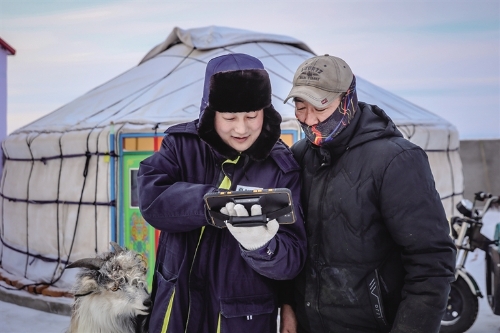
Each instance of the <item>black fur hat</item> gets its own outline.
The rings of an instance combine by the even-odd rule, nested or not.
[[[267,71],[263,69],[252,69],[248,70],[243,70],[220,72],[213,75],[210,79],[210,85],[209,104],[212,109],[221,112],[246,112],[259,110],[268,107],[271,103],[271,85]]]
[[[261,133],[257,139],[243,154],[248,155],[251,159],[259,161],[266,158],[281,135],[281,116],[274,108],[271,103],[271,86],[269,76],[259,59],[243,54],[229,54],[212,59],[208,64],[205,79],[205,87],[198,128],[199,137],[226,158],[235,159],[240,153],[225,143],[216,132],[214,121],[216,112],[248,112],[264,109],[264,119]]]

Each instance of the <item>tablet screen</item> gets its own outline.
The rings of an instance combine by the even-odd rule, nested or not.
[[[289,224],[295,222],[295,216],[291,194],[291,190],[284,188],[279,188],[275,189],[264,189],[240,191],[229,191],[209,193],[204,196],[205,203],[209,212],[212,223],[216,226],[221,227],[225,227],[225,223],[231,223],[235,226],[256,226],[265,224],[270,220],[275,219],[281,224]],[[220,209],[225,206],[229,202],[233,202],[236,204],[242,204],[249,213],[252,205],[259,204],[262,208],[262,215],[251,217],[233,217],[220,213]]]

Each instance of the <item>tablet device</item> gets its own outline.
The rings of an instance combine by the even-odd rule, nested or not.
[[[230,223],[234,226],[248,227],[266,225],[268,221],[275,219],[281,224],[289,224],[294,223],[296,219],[293,206],[291,191],[285,188],[278,188],[274,189],[264,189],[237,191],[228,191],[208,193],[203,197],[209,214],[211,223],[215,226],[221,228],[226,227],[225,222]],[[221,208],[225,206],[229,202],[233,202],[236,204],[242,204],[250,214],[251,205],[258,204],[262,207],[262,215],[243,217],[225,215],[220,212]]]

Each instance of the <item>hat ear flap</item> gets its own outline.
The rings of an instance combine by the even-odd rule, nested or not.
[[[272,104],[268,107],[264,108],[264,118],[261,133],[257,139],[244,153],[254,160],[261,161],[268,157],[276,142],[277,142],[281,135],[281,127],[282,117],[274,108]],[[215,129],[215,112],[209,105],[203,113],[198,125],[198,134],[202,140],[208,144],[224,157],[233,160],[240,155],[238,152],[224,142],[222,140]]]
[[[272,104],[270,106],[264,109],[264,119],[262,128],[261,133],[255,142],[245,152],[248,156],[254,160],[259,161],[265,160],[269,155],[273,147],[280,137],[281,135],[281,126],[282,118],[280,114],[275,110]]]
[[[205,109],[200,117],[197,130],[198,130],[198,134],[201,139],[210,146],[223,156],[232,160],[236,158],[239,154],[236,150],[231,147],[224,142],[222,140],[219,135],[216,131],[215,126],[215,110],[210,107],[210,105],[205,108]]]

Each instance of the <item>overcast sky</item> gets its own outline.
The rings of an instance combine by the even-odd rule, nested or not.
[[[326,1],[304,0],[193,1],[113,0],[0,0],[0,36],[16,50],[16,55],[8,57],[8,133],[58,108],[136,65],[149,50],[163,41],[175,26],[185,29],[216,25],[291,36],[304,42],[317,54],[327,53],[341,57],[348,62],[355,74],[416,104],[446,119],[458,128],[461,139],[500,139],[500,1],[470,0],[465,1],[447,0],[410,0],[380,1],[372,0]]]

